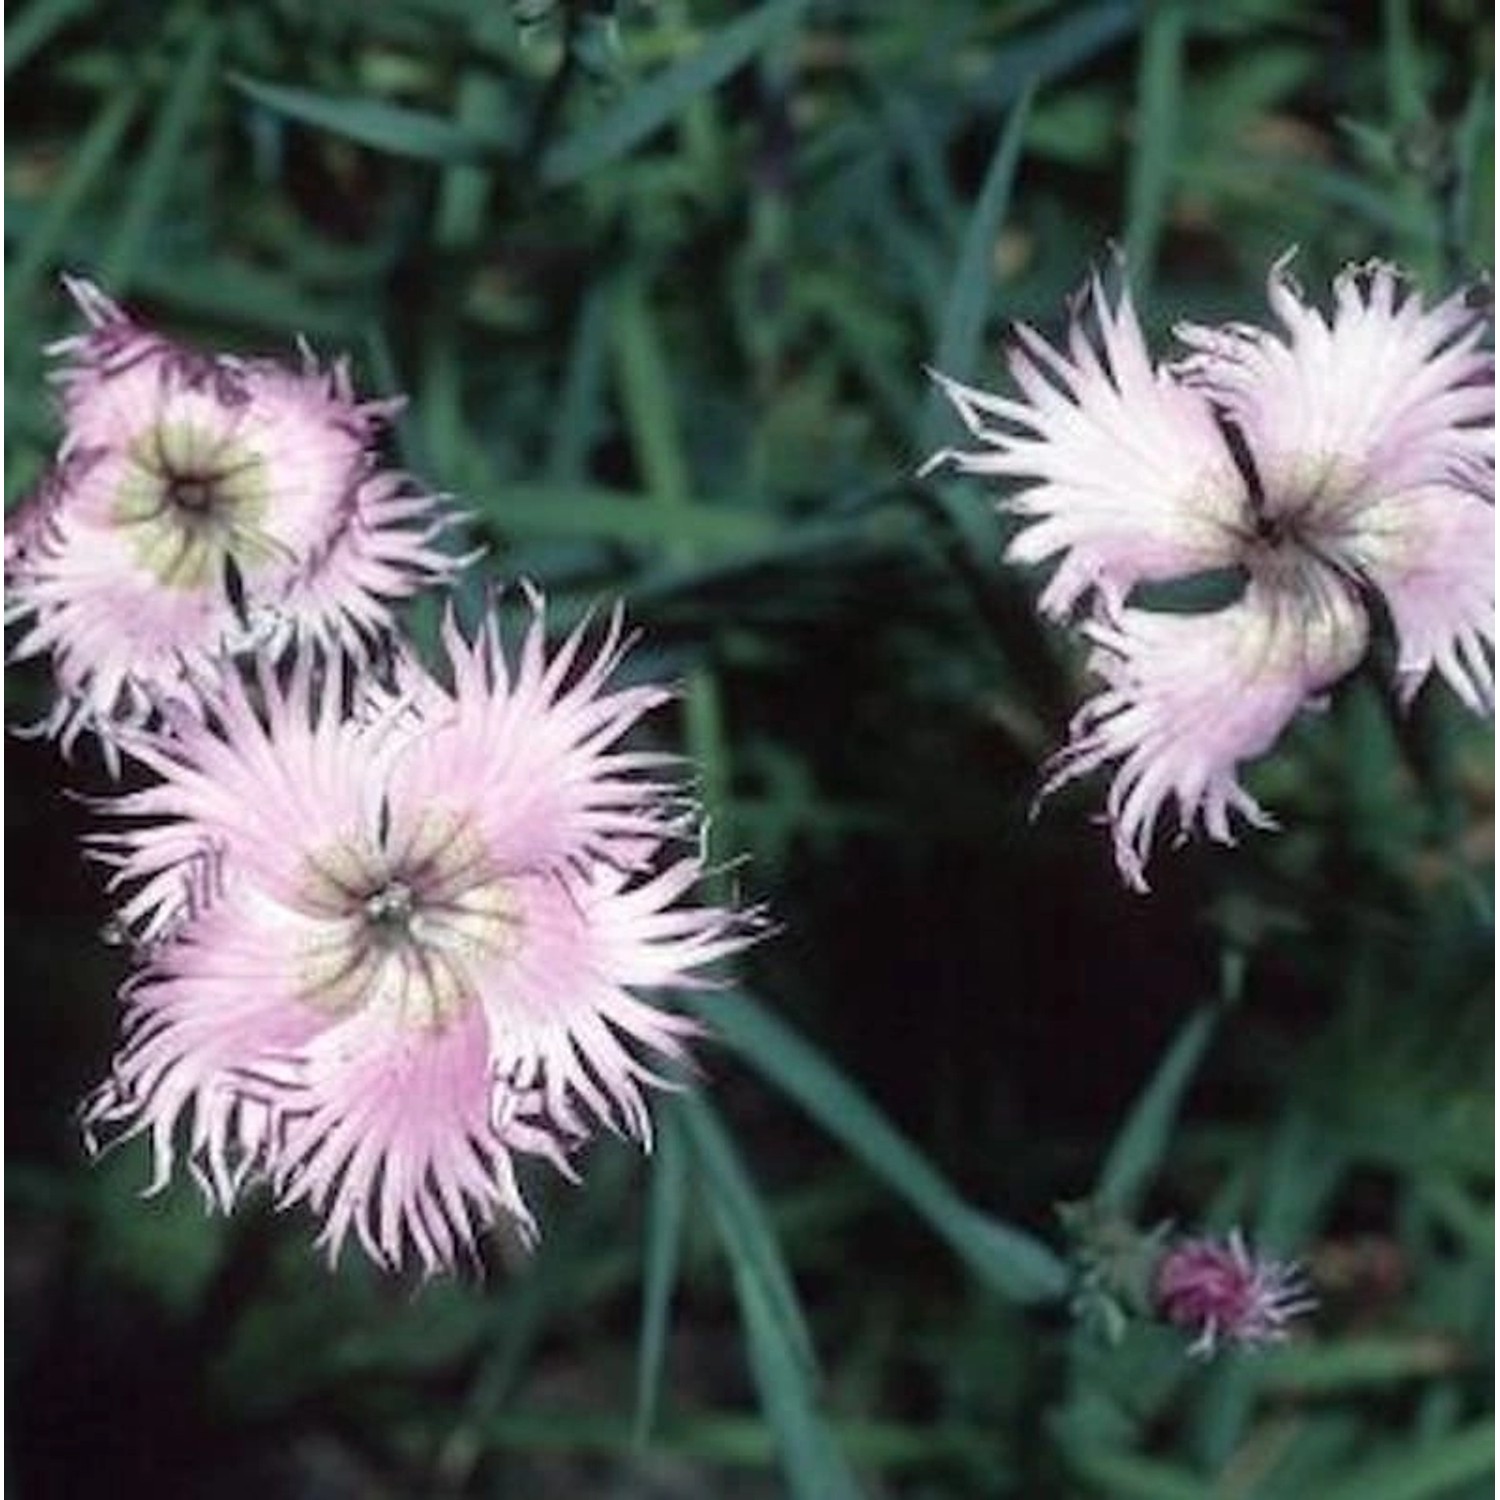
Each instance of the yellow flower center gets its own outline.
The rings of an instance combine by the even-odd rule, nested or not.
[[[130,445],[112,516],[116,524],[129,531],[136,560],[166,588],[196,590],[222,583],[231,560],[244,573],[277,556],[278,549],[259,528],[269,504],[265,456],[235,437],[187,422],[162,422],[144,432]]]
[[[414,1029],[441,1030],[478,1000],[479,971],[518,950],[522,923],[513,892],[493,866],[483,844],[470,832],[468,816],[453,809],[434,809],[424,814],[396,840],[386,836],[377,847],[358,837],[329,846],[308,861],[295,905],[311,921],[298,945],[299,998],[323,1012],[343,1016],[370,1005],[386,1006],[400,1024]]]

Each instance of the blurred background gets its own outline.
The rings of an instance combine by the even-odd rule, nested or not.
[[[1285,831],[1158,854],[1149,899],[1120,888],[1089,784],[1029,815],[1041,765],[1086,690],[1076,643],[1035,621],[1035,579],[998,564],[1003,535],[984,485],[914,477],[925,455],[958,435],[922,367],[999,387],[1008,322],[1059,332],[1073,291],[1118,250],[1158,347],[1176,319],[1262,319],[1267,268],[1289,246],[1315,299],[1348,260],[1396,259],[1435,297],[1493,268],[1493,9],[1474,0],[1341,4],[1264,0],[926,0],[925,4],[679,0],[24,0],[7,8],[6,500],[32,488],[59,441],[43,347],[77,326],[57,276],[77,272],[184,341],[257,354],[348,353],[362,393],[409,395],[388,456],[469,508],[492,575],[542,584],[558,625],[618,597],[644,633],[631,670],[684,685],[659,734],[696,758],[715,852],[779,924],[705,1015],[701,1094],[661,1101],[656,1155],[599,1142],[580,1186],[528,1178],[545,1237],[532,1257],[496,1239],[487,1272],[421,1285],[319,1260],[307,1219],[258,1204],[212,1219],[186,1176],[152,1200],[140,1143],[87,1163],[75,1109],[109,1064],[125,958],[103,942],[102,876],[78,852],[101,771],[35,740],[8,738],[7,1471],[17,1496],[296,1497],[1140,1497],[1144,1500],[1454,1500],[1493,1492],[1493,738],[1439,687],[1399,715],[1378,669],[1361,673],[1248,777]],[[1126,1151],[1140,1222],[1231,1227],[1308,1265],[1322,1306],[1284,1350],[1191,1364],[1170,1331],[1137,1325],[1111,1346],[1056,1298],[1057,1202],[1083,1198]],[[9,673],[10,722],[36,717],[47,682],[29,666]]]

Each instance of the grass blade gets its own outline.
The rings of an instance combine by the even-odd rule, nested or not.
[[[160,111],[135,176],[126,210],[102,260],[101,277],[113,293],[125,293],[133,280],[145,236],[159,216],[167,194],[177,176],[181,157],[215,75],[222,31],[216,21],[211,20],[197,30],[190,51],[180,67],[175,69],[169,91]]]
[[[459,124],[444,116],[371,99],[332,96],[305,89],[258,80],[241,74],[231,74],[231,83],[247,97],[275,112],[381,152],[446,164],[481,161],[493,155],[508,142],[490,131]]]
[[[871,1171],[911,1205],[982,1281],[1016,1302],[1038,1302],[1058,1297],[1067,1289],[1067,1267],[1040,1240],[984,1215],[963,1200],[911,1143],[900,1134],[864,1094],[817,1051],[764,1006],[744,995],[718,994],[702,1002],[701,1013],[711,1026],[771,1082],[784,1091]]]
[[[1002,131],[967,230],[939,328],[934,368],[956,379],[971,379],[984,333],[986,309],[992,292],[994,246],[1008,209],[1033,91],[1029,85],[1019,96]],[[941,482],[933,487],[938,500],[973,558],[987,558],[996,555],[993,513],[989,501],[978,496],[972,486]],[[937,447],[945,425],[951,421],[947,400],[934,384],[930,387],[919,425],[919,448],[925,456]]]
[[[684,1094],[671,1103],[682,1121],[730,1266],[746,1334],[750,1367],[765,1417],[774,1434],[791,1494],[801,1500],[854,1500],[859,1491],[816,1404],[817,1363],[810,1336],[789,1274],[758,1196],[721,1121],[699,1094]]]
[[[472,248],[481,237],[491,186],[491,173],[483,168],[456,164],[444,172],[439,187],[435,229],[436,244],[446,248],[464,250]],[[506,85],[490,68],[475,66],[466,70],[457,83],[456,127],[465,134],[501,139],[511,132]],[[500,43],[506,37],[514,20],[499,7],[480,11],[473,24],[474,40],[481,45]]]
[[[1145,1458],[1129,1453],[1070,1446],[1064,1449],[1068,1464],[1073,1471],[1099,1487],[1100,1492],[1114,1500],[1214,1500],[1215,1490],[1189,1472],[1154,1459]]]
[[[993,249],[1010,204],[1011,194],[1033,92],[1027,87],[1016,102],[1001,133],[967,229],[938,332],[934,366],[944,374],[960,380],[972,378],[984,330],[985,314],[992,292]],[[924,450],[936,446],[948,411],[948,402],[935,387],[929,393],[921,431]]]
[[[519,481],[494,494],[481,508],[503,532],[536,537],[591,539],[660,550],[686,539],[696,552],[737,553],[769,545],[776,538],[776,525],[766,514],[709,506],[685,507],[682,517],[652,503],[648,496],[578,484]]]
[[[580,308],[568,356],[564,377],[556,401],[556,419],[551,426],[545,472],[548,480],[559,485],[580,482],[587,472],[589,452],[600,424],[605,378],[609,308],[607,294],[599,287],[590,288]]]
[[[1133,31],[1140,18],[1142,0],[1106,0],[1087,9],[1070,8],[1056,22],[997,51],[989,68],[965,90],[968,103],[975,109],[1000,110],[1017,98],[1027,87],[1064,76]]]
[[[680,1118],[726,1250],[738,1274],[746,1275],[760,1287],[768,1310],[782,1331],[779,1339],[795,1356],[799,1368],[810,1373],[815,1367],[813,1344],[797,1295],[759,1196],[728,1133],[712,1108],[696,1093],[686,1093],[669,1102]]]
[[[1494,1472],[1495,1436],[1493,1421],[1484,1420],[1444,1438],[1404,1452],[1387,1452],[1323,1490],[1322,1500],[1446,1500],[1460,1485],[1479,1484]]]
[[[1135,1213],[1168,1149],[1173,1128],[1181,1103],[1215,1030],[1221,1008],[1207,1005],[1190,1016],[1159,1064],[1152,1079],[1134,1105],[1108,1153],[1094,1193],[1096,1204],[1128,1217]]]
[[[1450,1373],[1475,1363],[1477,1358],[1452,1338],[1430,1334],[1368,1335],[1325,1342],[1296,1345],[1270,1351],[1258,1363],[1258,1376],[1267,1388],[1279,1392],[1293,1392],[1301,1396],[1323,1395]]]
[[[541,160],[541,180],[556,187],[570,183],[625,154],[675,117],[692,98],[728,77],[769,44],[803,7],[807,0],[771,0],[717,32],[701,49],[638,86],[603,115],[553,146]]]
[[[1387,100],[1391,121],[1398,128],[1411,126],[1425,119],[1428,113],[1425,93],[1421,81],[1421,71],[1410,0],[1383,0],[1382,9]]]
[[[642,1318],[637,1367],[637,1401],[633,1438],[639,1445],[649,1439],[658,1411],[672,1294],[676,1282],[685,1218],[687,1162],[675,1114],[663,1109],[659,1118],[646,1220],[642,1293]]]
[[[818,1409],[807,1370],[789,1344],[765,1286],[745,1263],[735,1262],[735,1287],[747,1336],[750,1366],[765,1416],[776,1438],[790,1492],[800,1500],[854,1500],[860,1491]]]
[[[620,282],[614,302],[613,332],[618,394],[623,409],[635,460],[644,484],[670,527],[674,527],[691,507],[688,473],[674,407],[670,377],[657,326],[648,304],[642,279],[632,274]],[[670,535],[665,555],[674,562],[691,561],[692,547],[686,534]]]
[[[1493,257],[1495,172],[1494,166],[1495,132],[1493,94],[1487,80],[1476,81],[1468,103],[1455,130],[1456,177],[1449,206],[1448,223],[1448,270],[1453,280],[1471,277]]]
[[[1128,182],[1125,256],[1138,303],[1147,303],[1172,178],[1180,120],[1180,105],[1187,12],[1180,0],[1163,0],[1152,9],[1141,39],[1136,96],[1137,129]]]
[[[4,39],[4,71],[7,76],[26,61],[72,20],[87,13],[92,7],[91,0],[36,0],[14,17],[7,17]]]
[[[54,258],[74,218],[114,160],[134,116],[141,97],[139,83],[132,82],[118,87],[99,111],[82,140],[62,180],[50,196],[43,211],[19,249],[7,290],[7,303],[19,303],[28,297],[38,275]]]
[[[629,275],[620,283],[613,307],[618,390],[638,468],[663,522],[664,556],[670,564],[686,567],[696,559],[693,519],[698,508],[692,504],[688,468],[674,404],[672,386],[660,334],[639,275]],[[733,773],[718,684],[710,668],[700,663],[689,673],[685,686],[685,725],[689,751],[702,778],[704,806],[722,830],[727,823]]]
[[[139,263],[133,276],[137,290],[171,303],[177,309],[242,325],[249,323],[291,338],[300,335],[339,340],[351,338],[360,328],[360,313],[352,303],[306,291],[283,273],[244,261],[228,259],[166,262],[149,257]]]

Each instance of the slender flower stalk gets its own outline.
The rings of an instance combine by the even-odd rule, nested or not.
[[[1317,701],[1367,654],[1375,599],[1395,626],[1397,692],[1407,703],[1435,671],[1476,714],[1492,710],[1494,619],[1494,389],[1485,313],[1463,292],[1429,308],[1390,265],[1351,266],[1336,280],[1331,318],[1305,302],[1282,259],[1271,270],[1268,294],[1281,331],[1238,325],[1177,329],[1188,355],[1175,364],[1153,365],[1128,294],[1112,300],[1094,280],[1060,349],[1023,327],[1009,363],[1019,394],[1000,397],[936,376],[978,446],[940,451],[927,464],[1027,482],[1000,504],[1027,523],[1008,545],[1010,561],[1057,564],[1038,602],[1045,615],[1064,620],[1078,612],[1100,691],[1082,707],[1044,780],[1043,795],[1106,766],[1114,772],[1105,804],[1123,879],[1140,890],[1161,815],[1174,802],[1183,837],[1199,825],[1215,842],[1234,842],[1233,818],[1275,826],[1238,779],[1240,765],[1269,751],[1298,710]],[[1209,614],[1167,614],[1132,602],[1136,586],[1232,568],[1244,582],[1238,600]]]
[[[324,371],[305,352],[303,368],[191,352],[135,322],[91,284],[66,283],[90,327],[51,350],[64,361],[56,377],[66,432],[55,467],[6,530],[7,619],[25,622],[13,655],[50,657],[60,695],[44,727],[68,748],[81,730],[95,731],[112,759],[118,730],[149,721],[162,698],[184,699],[224,656],[311,647],[364,662],[392,628],[391,603],[451,576],[464,563],[433,545],[457,518],[400,476],[378,468],[373,448],[397,402],[358,403],[343,364]]]
[[[111,800],[127,826],[97,842],[127,892],[120,917],[147,948],[146,965],[127,988],[125,1038],[111,1073],[85,1110],[90,1130],[150,1136],[159,1188],[183,1153],[215,1206],[228,1211],[248,1182],[269,1180],[281,1205],[305,1203],[323,1220],[320,1242],[334,1258],[350,1234],[384,1267],[415,1260],[430,1274],[473,1252],[478,1232],[504,1216],[529,1237],[536,1229],[515,1174],[517,1156],[541,1156],[570,1173],[567,1153],[601,1127],[650,1143],[646,1089],[663,1083],[658,1064],[681,1061],[697,1025],[647,996],[706,985],[705,967],[751,940],[757,916],[693,902],[705,862],[671,756],[621,746],[624,734],[670,695],[657,685],[609,686],[626,648],[618,611],[591,648],[583,625],[548,655],[539,597],[518,652],[509,657],[493,617],[469,638],[449,616],[443,635],[448,681],[405,660],[395,691],[356,690],[347,674],[321,672],[304,650],[280,673],[263,661],[252,679],[232,675],[162,736],[133,742],[132,753],[159,778],[153,787]]]

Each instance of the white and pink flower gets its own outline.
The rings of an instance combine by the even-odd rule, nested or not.
[[[1293,716],[1356,666],[1368,650],[1371,595],[1378,595],[1396,629],[1398,692],[1407,702],[1435,671],[1474,712],[1489,712],[1493,701],[1494,581],[1494,390],[1487,315],[1460,292],[1431,308],[1386,264],[1350,267],[1336,281],[1331,319],[1304,302],[1282,259],[1271,271],[1268,294],[1282,333],[1241,325],[1179,328],[1188,355],[1175,364],[1153,365],[1127,294],[1113,302],[1095,280],[1060,350],[1023,327],[1009,363],[1020,395],[1001,398],[937,376],[978,447],[940,451],[928,464],[1029,482],[1001,505],[1026,521],[1006,552],[1017,563],[1057,562],[1039,605],[1052,618],[1068,618],[1082,602],[1090,668],[1104,686],[1080,711],[1044,782],[1044,793],[1105,766],[1115,767],[1107,804],[1119,870],[1139,890],[1162,811],[1174,802],[1183,834],[1200,825],[1212,840],[1233,842],[1232,812],[1261,827],[1273,822],[1238,781],[1239,766],[1269,750]],[[1135,587],[1226,568],[1244,575],[1242,596],[1218,612],[1168,615],[1131,602]]]
[[[515,1175],[517,1156],[543,1156],[567,1172],[567,1151],[601,1126],[649,1142],[648,1088],[663,1082],[656,1068],[682,1059],[697,1025],[649,997],[706,984],[705,967],[749,942],[757,918],[692,899],[704,869],[694,810],[675,781],[673,757],[621,746],[622,736],[670,695],[657,685],[610,686],[625,649],[618,612],[592,649],[583,625],[549,656],[539,599],[519,650],[509,660],[493,617],[471,639],[449,618],[442,637],[451,680],[441,682],[407,659],[389,693],[319,669],[305,650],[280,671],[263,661],[252,680],[230,674],[166,735],[134,741],[132,751],[158,778],[155,786],[111,800],[125,826],[96,842],[127,891],[120,918],[146,948],[145,967],[127,988],[124,1045],[86,1112],[91,1131],[150,1135],[159,1186],[183,1154],[215,1205],[227,1211],[248,1182],[269,1180],[281,1204],[307,1203],[323,1220],[321,1242],[334,1257],[351,1233],[377,1263],[442,1270],[473,1250],[477,1233],[503,1216],[529,1238],[536,1230]]]
[[[323,371],[307,356],[302,369],[189,351],[135,322],[92,285],[70,280],[69,289],[91,326],[52,349],[66,361],[57,376],[66,431],[55,468],[7,528],[7,617],[23,623],[13,656],[50,656],[60,697],[45,726],[67,745],[85,728],[98,734],[108,755],[118,729],[149,720],[159,699],[190,693],[192,683],[228,655],[306,645],[364,661],[392,626],[391,604],[451,576],[463,562],[433,545],[457,517],[376,462],[372,448],[396,402],[358,403],[342,364]]]

